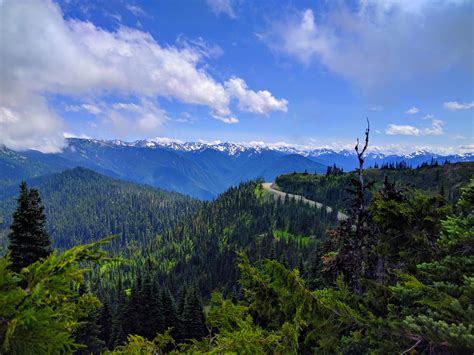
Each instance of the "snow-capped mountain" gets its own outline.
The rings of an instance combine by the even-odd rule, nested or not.
[[[232,156],[237,156],[243,153],[261,153],[265,151],[273,151],[285,154],[295,154],[316,159],[320,157],[325,158],[335,156],[339,157],[356,158],[355,152],[345,149],[314,148],[308,147],[293,146],[286,144],[266,144],[262,142],[239,143],[223,142],[219,141],[211,142],[186,142],[164,138],[160,138],[148,140],[140,140],[132,142],[127,142],[119,140],[100,140],[92,139],[68,138],[70,144],[79,141],[85,141],[103,146],[108,146],[131,147],[157,149],[166,149],[177,152],[196,152],[208,150],[214,150]],[[427,150],[419,150],[408,153],[400,153],[385,151],[377,147],[369,149],[366,155],[369,160],[403,159],[408,160],[430,158],[438,159],[447,158],[452,158],[458,161],[471,161],[474,155],[474,151],[462,154],[442,154],[431,152]]]
[[[0,147],[0,185],[14,183],[20,178],[39,176],[79,166],[88,168],[104,175],[159,187],[206,199],[212,198],[229,187],[249,179],[262,178],[267,181],[273,180],[276,176],[286,173],[307,171],[313,173],[324,173],[328,166],[336,165],[347,171],[353,170],[358,163],[354,152],[347,150],[318,149],[292,146],[283,144],[208,142],[184,142],[167,139],[141,140],[133,142],[114,140],[109,141],[92,139],[68,138],[68,146],[59,154],[44,154],[37,151],[16,152],[4,147]],[[444,162],[474,161],[474,153],[444,156],[421,150],[407,154],[386,153],[378,149],[374,149],[366,155],[366,167],[402,162],[415,167],[425,162],[437,161]]]

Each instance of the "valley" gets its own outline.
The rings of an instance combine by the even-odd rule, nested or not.
[[[422,355],[474,354],[474,0],[382,0],[292,1],[196,0],[151,1],[141,0],[0,0],[0,355],[121,355],[236,354],[277,355],[322,354],[361,355],[399,354]]]
[[[67,142],[67,146],[61,153],[47,154],[30,150],[17,152],[4,147],[0,149],[0,186],[16,185],[21,178],[33,178],[77,167],[83,167],[110,177],[152,186],[192,196],[199,199],[212,200],[229,187],[238,185],[240,182],[260,178],[266,181],[274,181],[277,176],[287,173],[298,172],[325,173],[328,167],[335,165],[347,171],[353,170],[357,164],[355,154],[347,151],[315,150],[302,150],[285,146],[249,146],[231,143],[159,143],[155,141],[138,141],[130,143],[116,140],[110,141],[70,138]],[[473,154],[443,156],[423,151],[407,155],[380,154],[369,153],[366,158],[366,166],[380,166],[404,162],[409,166],[415,167],[424,163],[465,162],[474,160]]]

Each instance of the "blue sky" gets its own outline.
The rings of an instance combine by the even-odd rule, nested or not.
[[[0,41],[1,49],[0,142],[16,149],[34,148],[44,151],[56,151],[64,145],[64,135],[130,140],[164,137],[188,141],[283,142],[307,146],[352,147],[355,138],[363,133],[366,116],[371,122],[373,146],[388,150],[411,150],[423,148],[443,152],[474,151],[474,2],[461,0],[309,1],[190,0],[184,1],[24,1],[2,0],[0,4]]]

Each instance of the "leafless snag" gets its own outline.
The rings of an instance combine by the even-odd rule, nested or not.
[[[359,144],[360,146],[359,138],[357,138],[357,143],[355,147],[355,151],[356,151],[359,163],[358,174],[360,187],[359,185],[359,205],[358,207],[361,211],[364,207],[363,198],[365,190],[368,187],[365,185],[363,173],[364,159],[364,155],[367,149],[369,141],[370,125],[368,118],[367,119],[367,127],[365,133],[365,142],[363,147],[361,151],[359,151]]]

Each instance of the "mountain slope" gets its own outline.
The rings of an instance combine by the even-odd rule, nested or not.
[[[205,200],[211,200],[231,186],[237,186],[240,182],[259,178],[271,181],[281,174],[306,171],[322,173],[326,171],[327,167],[335,164],[347,171],[352,169],[358,164],[354,152],[323,149],[304,150],[286,146],[245,145],[232,143],[201,143],[161,142],[144,140],[129,143],[121,141],[106,141],[70,138],[64,151],[56,154],[44,154],[37,151],[14,152],[4,147],[0,149],[0,187],[18,183],[22,179],[35,177],[79,166],[87,168],[104,175],[112,177],[153,186],[190,195]],[[368,153],[366,157],[366,166],[371,166],[395,163],[403,161],[414,167],[423,163],[433,161],[444,162],[446,159],[453,162],[474,160],[474,154],[443,156],[423,151],[405,155],[388,155],[377,152]]]
[[[70,167],[70,164],[57,155],[49,155],[38,152],[31,151],[27,152],[16,152],[0,145],[0,187],[18,183],[23,179],[36,177],[51,173],[62,171]]]
[[[414,169],[407,168],[399,169],[367,169],[365,172],[366,180],[376,182],[372,191],[376,191],[382,188],[384,177],[387,176],[390,182],[394,182],[399,186],[409,186],[423,190],[428,193],[435,194],[442,192],[449,202],[455,202],[459,197],[459,190],[464,185],[474,176],[474,163],[470,162],[461,163],[438,165],[429,165]],[[355,177],[355,173],[345,173],[335,176],[330,176],[310,174],[288,174],[277,177],[276,182],[281,190],[290,193],[302,195],[309,199],[319,201],[330,206],[334,206],[340,209],[348,209],[350,206],[350,194],[346,191],[350,186],[350,180]]]
[[[113,243],[113,248],[120,249],[130,247],[136,242],[143,243],[161,233],[172,228],[181,218],[193,214],[202,203],[187,197],[150,187],[138,185],[109,178],[83,168],[77,168],[60,173],[29,180],[28,184],[39,189],[43,201],[48,222],[48,230],[55,247],[68,247],[75,244],[84,243],[99,239],[114,234],[119,235]],[[11,215],[16,205],[15,200],[18,190],[16,186],[4,190],[4,195],[0,201],[0,216],[5,220],[4,227],[9,226],[11,219]]]
[[[300,261],[308,257],[314,250],[315,244],[324,237],[326,229],[337,224],[336,215],[324,213],[319,209],[294,201],[284,199],[277,201],[266,191],[262,188],[259,182],[251,181],[229,189],[213,201],[204,203],[197,213],[190,218],[185,218],[173,228],[164,233],[162,238],[154,239],[147,244],[142,244],[140,252],[136,255],[130,268],[123,268],[109,275],[100,275],[102,285],[110,277],[109,283],[113,284],[119,279],[125,282],[124,287],[129,287],[133,273],[153,272],[153,278],[176,293],[182,285],[198,285],[204,298],[209,297],[211,291],[218,289],[235,295],[238,291],[238,274],[235,262],[238,252],[244,249],[252,260],[259,260],[270,257],[278,258],[295,267]]]

